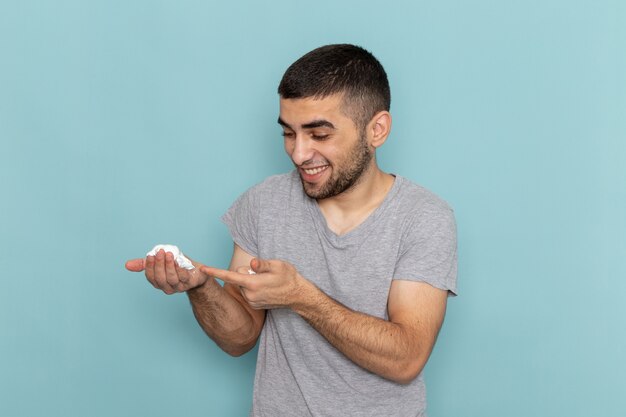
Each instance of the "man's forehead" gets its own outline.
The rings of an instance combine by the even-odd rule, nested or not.
[[[288,99],[280,98],[280,114],[278,122],[284,126],[298,126],[315,122],[315,121],[326,120],[332,123],[336,124],[347,118],[342,108],[343,100],[343,95],[337,94],[321,98],[316,98],[312,97]]]

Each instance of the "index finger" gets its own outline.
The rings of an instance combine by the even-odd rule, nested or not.
[[[215,277],[225,282],[240,286],[245,288],[247,283],[250,279],[250,275],[245,274],[241,274],[233,271],[220,269],[207,266],[200,266],[200,271],[208,275]]]

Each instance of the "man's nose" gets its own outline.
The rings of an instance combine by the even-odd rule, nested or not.
[[[301,165],[305,162],[312,159],[315,151],[312,145],[312,141],[299,135],[294,139],[293,149],[291,153],[291,157],[293,161],[296,165]]]

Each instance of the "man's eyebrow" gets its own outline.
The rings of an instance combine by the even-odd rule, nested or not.
[[[330,122],[326,120],[322,119],[318,120],[315,120],[311,122],[302,125],[301,128],[304,129],[312,129],[321,127],[325,127],[333,129],[335,129],[335,126]],[[284,121],[279,117],[277,121],[280,125],[286,128],[292,129],[292,128],[289,124]]]
[[[279,116],[277,121],[278,123],[279,124],[284,127],[291,129],[291,126],[285,122],[284,122]]]
[[[334,125],[330,122],[326,120],[322,119],[320,120],[315,120],[306,124],[302,125],[303,130],[304,129],[310,129],[322,127],[326,127],[328,128],[335,129]]]

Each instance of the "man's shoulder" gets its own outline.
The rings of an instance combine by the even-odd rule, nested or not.
[[[301,193],[301,187],[296,171],[286,173],[280,174],[270,176],[258,183],[248,188],[244,193],[240,195],[239,200],[243,200],[249,202],[258,208],[268,206],[275,206],[295,198],[299,198]]]
[[[449,212],[453,211],[452,207],[441,197],[423,186],[412,181],[402,176],[396,175],[396,178],[399,182],[398,198],[402,206],[404,206],[413,210],[417,209],[422,210],[431,210]]]
[[[228,223],[243,223],[246,218],[249,223],[254,223],[259,218],[271,218],[280,215],[280,212],[293,193],[293,173],[284,173],[286,174],[273,175],[250,187],[240,195],[232,204],[222,219]]]
[[[297,179],[294,175],[295,170],[290,172],[273,175],[266,178],[248,189],[247,192],[249,193],[265,195],[271,194],[275,194],[284,190],[290,190]]]

